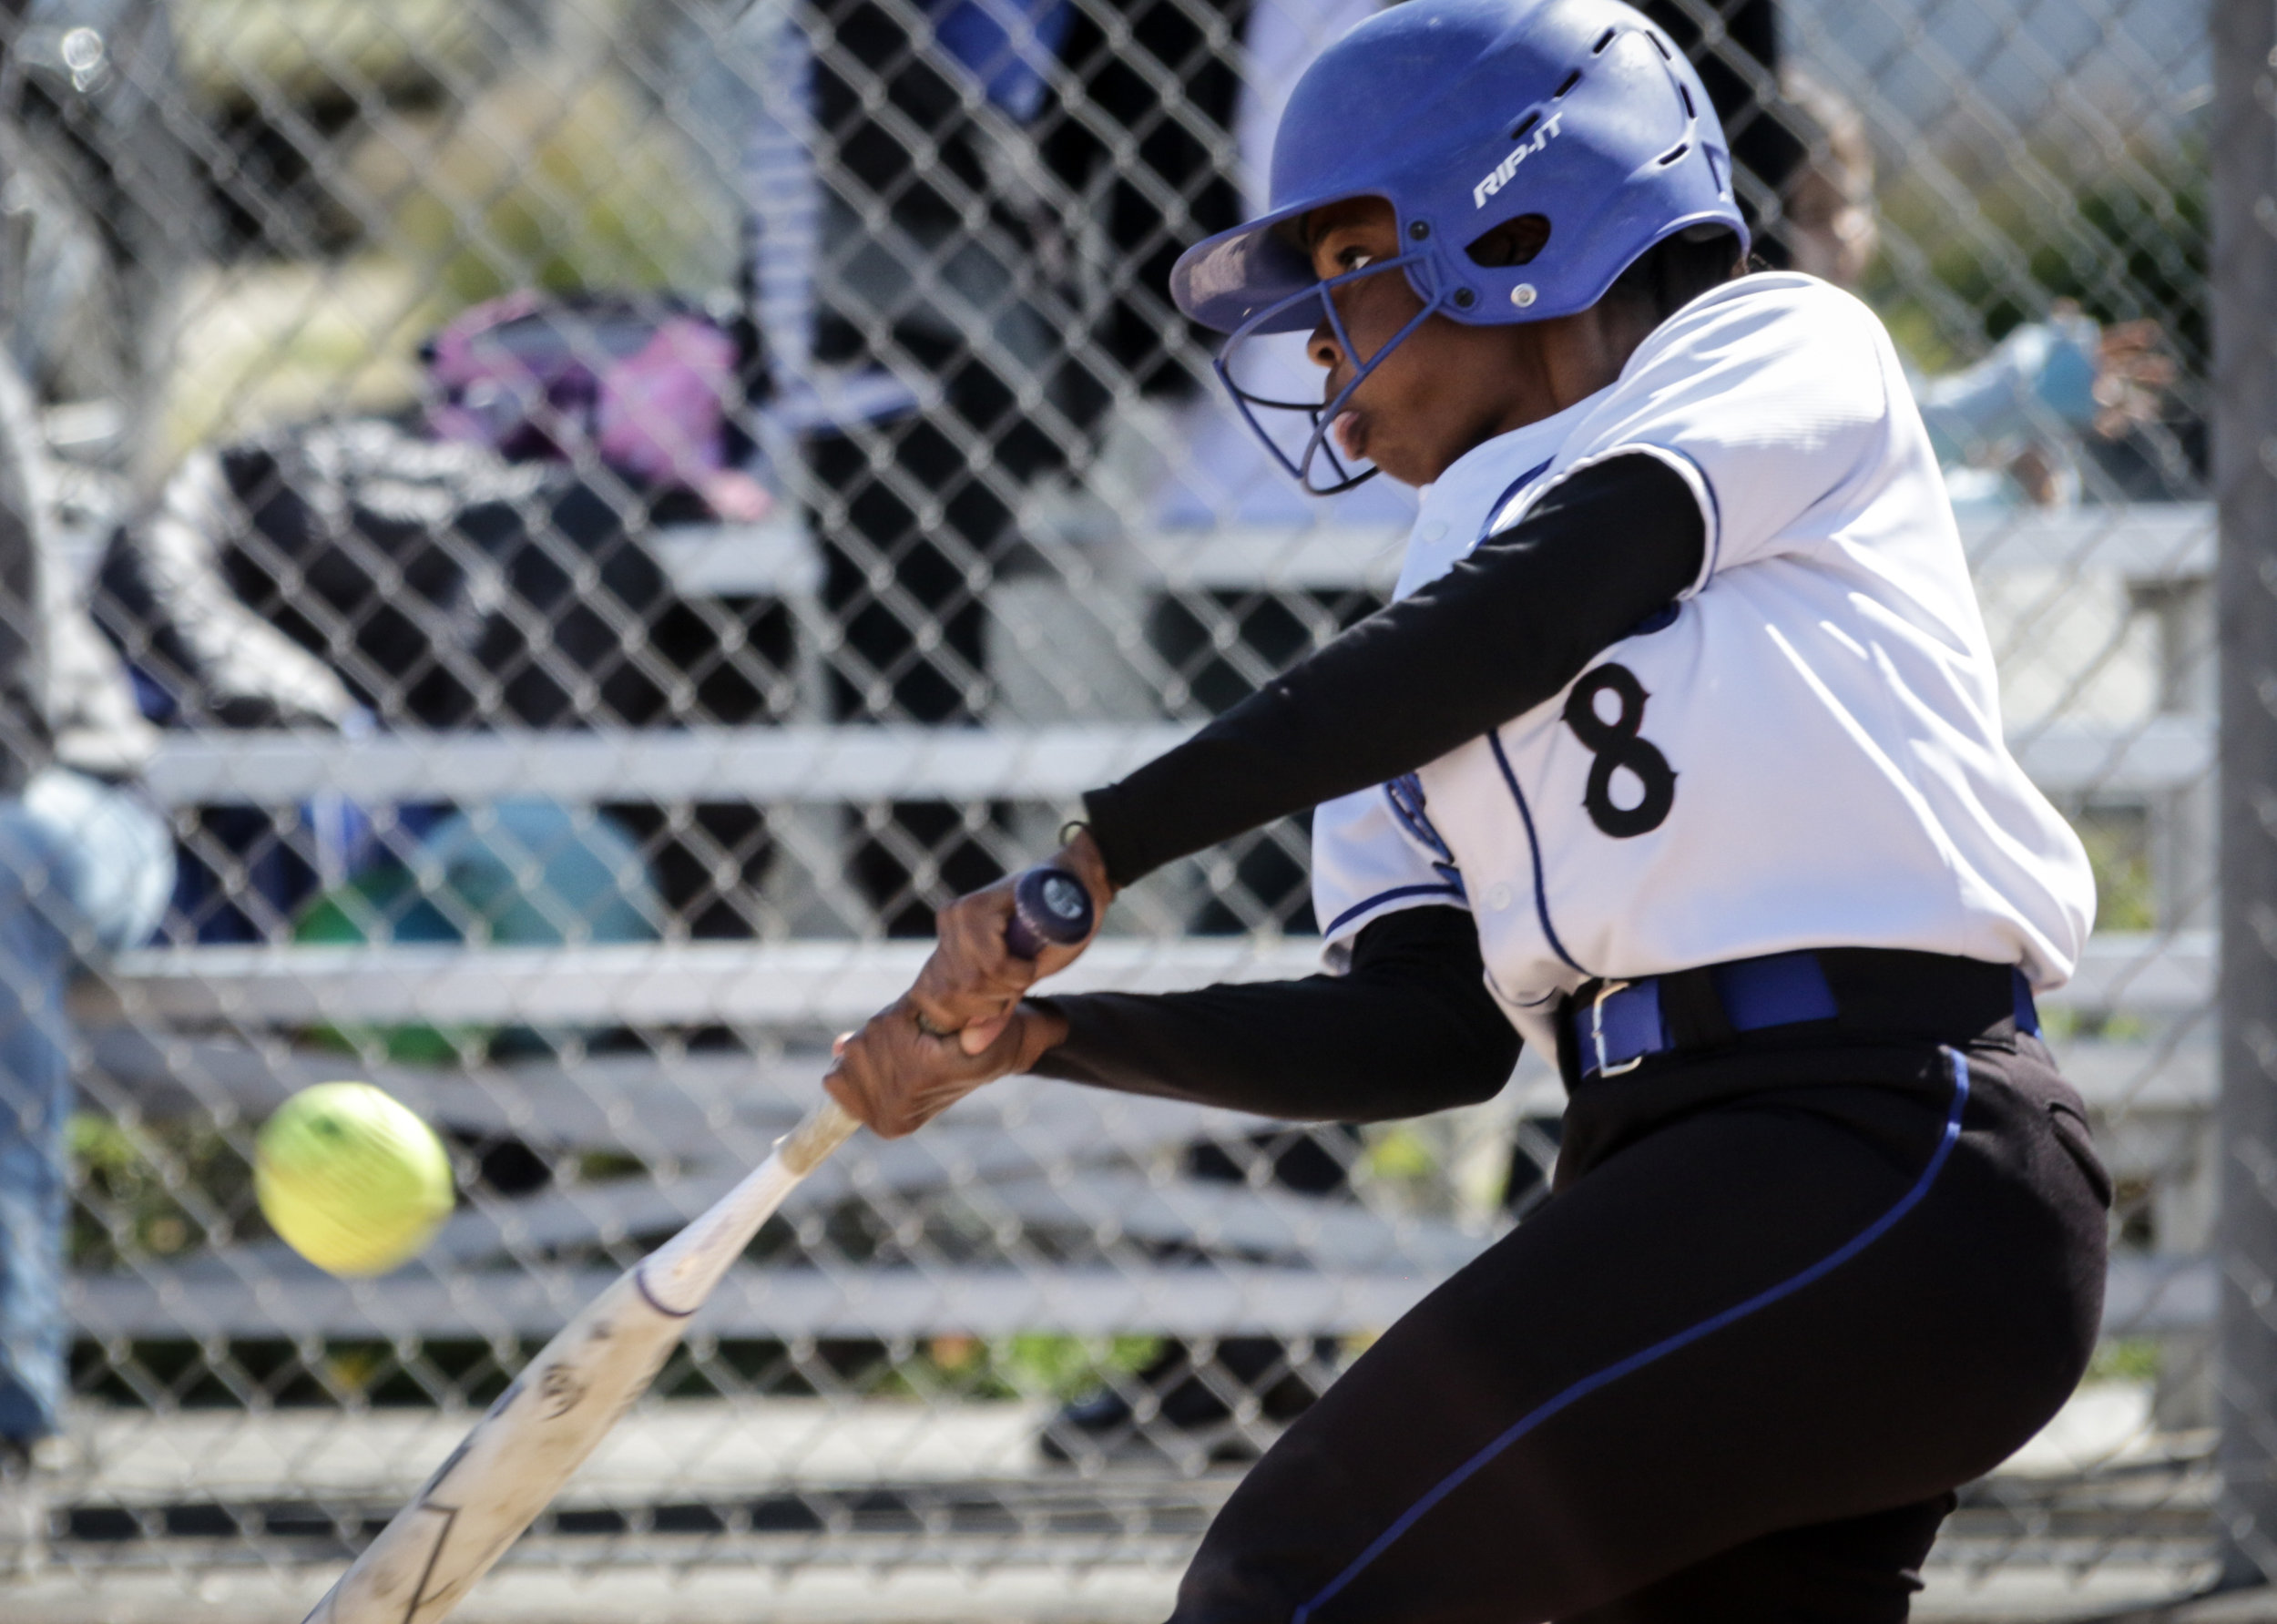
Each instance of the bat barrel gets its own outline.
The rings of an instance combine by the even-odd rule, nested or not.
[[[615,1422],[651,1383],[695,1311],[791,1190],[853,1131],[857,1122],[833,1101],[825,1100],[736,1189],[624,1276],[555,1337],[310,1615],[309,1624],[439,1624],[546,1506]],[[1077,945],[1090,935],[1096,913],[1087,886],[1063,868],[1028,869],[1016,883],[1006,945],[1016,955],[1034,959],[1047,945]]]
[[[553,1338],[309,1616],[308,1624],[439,1624],[546,1506],[615,1423],[648,1386],[722,1275],[792,1189],[858,1126],[835,1102],[825,1099],[754,1170],[704,1213],[615,1282]]]

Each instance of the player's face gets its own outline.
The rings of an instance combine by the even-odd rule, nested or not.
[[[1394,348],[1357,388],[1331,429],[1340,450],[1351,459],[1365,458],[1392,477],[1411,485],[1429,485],[1457,457],[1491,437],[1548,416],[1563,405],[1543,358],[1539,330],[1553,323],[1468,326],[1435,314]],[[1357,279],[1331,294],[1354,352],[1350,354],[1325,316],[1312,335],[1308,353],[1326,373],[1322,399],[1331,400],[1422,311],[1424,302],[1401,271]],[[1395,257],[1401,249],[1394,212],[1384,199],[1363,198],[1331,205],[1305,217],[1304,227],[1314,273],[1325,281]]]

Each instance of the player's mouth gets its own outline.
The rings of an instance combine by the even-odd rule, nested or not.
[[[1347,410],[1337,415],[1332,424],[1331,434],[1339,448],[1347,459],[1355,461],[1363,460],[1368,434],[1366,422],[1359,412]]]

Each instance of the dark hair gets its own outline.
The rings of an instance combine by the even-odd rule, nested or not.
[[[1616,281],[1605,298],[1639,304],[1649,310],[1657,324],[1701,294],[1749,272],[1750,265],[1741,259],[1739,241],[1734,233],[1719,228],[1706,232],[1697,240],[1689,240],[1690,232],[1669,237],[1635,260]]]

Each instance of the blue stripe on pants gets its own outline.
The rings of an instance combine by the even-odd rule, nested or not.
[[[1946,1050],[1955,1087],[1941,1137],[1924,1169],[1912,1187],[1881,1216],[1840,1248],[1806,1269],[1735,1305],[1578,1381],[1521,1417],[1432,1488],[1375,1539],[1345,1569],[1292,1615],[1292,1624],[1303,1624],[1356,1578],[1408,1530],[1475,1474],[1533,1430],[1582,1398],[1812,1285],[1853,1258],[1883,1236],[1926,1197],[1956,1144],[1971,1086],[1967,1062],[1957,1050]]]

